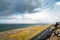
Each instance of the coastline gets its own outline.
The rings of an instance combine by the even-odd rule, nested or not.
[[[37,26],[24,28],[19,29],[15,29],[2,32],[0,32],[0,39],[4,39],[13,40],[13,39],[20,40],[24,40],[25,39],[26,40],[36,35],[42,31],[48,28],[50,25],[43,25],[41,26]],[[3,36],[2,37],[2,35],[3,35]]]

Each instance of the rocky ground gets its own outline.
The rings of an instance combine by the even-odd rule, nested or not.
[[[54,25],[50,28],[54,29],[55,29],[55,30],[53,30],[53,32],[50,38],[46,40],[60,40],[60,21],[58,26],[57,24],[57,26],[56,30],[54,27]]]

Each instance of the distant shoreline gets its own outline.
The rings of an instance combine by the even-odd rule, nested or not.
[[[45,24],[0,24],[0,32],[10,30],[21,28],[24,28],[34,26],[38,26],[43,25]]]

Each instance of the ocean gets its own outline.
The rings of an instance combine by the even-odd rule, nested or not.
[[[21,28],[29,27],[34,25],[38,25],[36,24],[0,24],[0,32],[8,30],[16,29]]]

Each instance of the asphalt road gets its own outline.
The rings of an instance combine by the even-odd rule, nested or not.
[[[52,31],[51,27],[50,27],[46,29],[42,32],[35,36],[30,39],[33,40],[46,40],[48,37],[49,39],[52,33]]]

